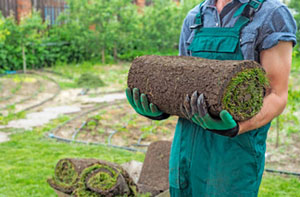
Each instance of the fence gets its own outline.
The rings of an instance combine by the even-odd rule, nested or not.
[[[12,14],[14,14],[16,18],[18,17],[17,13],[18,15],[17,8],[18,8],[17,4],[17,0],[0,0],[0,10],[3,16],[7,17],[11,15]]]
[[[14,14],[15,18],[18,20],[25,15],[31,12],[33,8],[41,12],[41,15],[44,20],[48,20],[51,25],[53,25],[54,24],[56,19],[61,12],[68,8],[68,7],[64,0],[0,0],[0,10],[2,13],[2,15],[6,17],[12,14]]]
[[[33,0],[33,7],[41,12],[41,15],[44,20],[48,20],[52,26],[54,24],[56,19],[59,15],[62,12],[69,7],[67,5],[64,1],[65,0]]]

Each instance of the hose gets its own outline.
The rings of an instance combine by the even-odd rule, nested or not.
[[[295,176],[299,176],[300,178],[300,173],[296,172],[284,171],[272,169],[265,169],[266,172],[280,174],[291,175]]]
[[[90,142],[78,140],[63,138],[55,135],[54,133],[58,131],[58,130],[66,125],[71,122],[83,116],[93,112],[104,108],[112,104],[119,104],[123,101],[114,101],[112,102],[107,102],[99,105],[85,112],[80,114],[61,124],[49,131],[50,132],[45,133],[45,137],[47,137],[61,141],[67,142],[71,143],[70,142],[85,144],[97,145],[101,145],[116,148],[130,151],[137,152],[141,152],[145,153],[147,151],[134,148],[123,146],[119,146],[111,144],[100,143],[96,142]]]
[[[76,138],[76,137],[81,130],[86,124],[88,122],[84,121],[78,129],[77,128],[75,132],[74,132],[72,136],[72,140],[75,140]]]

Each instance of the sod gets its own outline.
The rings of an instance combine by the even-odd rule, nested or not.
[[[57,190],[66,194],[72,194],[72,196],[81,197],[85,197],[114,196],[134,196],[136,191],[136,187],[133,181],[129,176],[127,172],[117,165],[112,163],[94,159],[61,159],[57,164],[55,171],[55,176],[51,179],[47,180],[50,186]]]
[[[186,95],[191,96],[194,91],[204,94],[210,114],[215,117],[219,117],[219,113],[223,110],[227,110],[233,117],[237,121],[241,121],[248,120],[259,112],[262,106],[265,93],[268,88],[268,81],[261,65],[254,61],[245,60],[243,61],[224,61],[203,59],[203,58],[176,56],[142,56],[134,60],[129,71],[127,84],[131,88],[139,88],[141,93],[146,94],[150,102],[156,104],[160,110],[166,113],[179,116],[185,118],[184,114],[181,114],[180,107],[183,102]]]
[[[75,190],[81,174],[83,170],[89,166],[94,164],[98,162],[98,160],[94,159],[78,159],[64,158],[66,159],[61,159],[57,164],[55,170],[55,172],[53,178],[48,179],[48,182],[51,187],[57,190],[67,194],[70,194]]]

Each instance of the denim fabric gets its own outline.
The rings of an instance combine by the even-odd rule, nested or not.
[[[265,1],[260,9],[254,16],[253,21],[243,28],[240,41],[241,49],[245,59],[259,61],[259,55],[262,50],[268,49],[276,45],[280,41],[292,41],[294,46],[296,43],[296,32],[297,30],[296,23],[291,13],[286,6],[277,0],[265,0]],[[203,27],[233,27],[239,16],[234,17],[234,14],[239,7],[243,4],[249,2],[249,0],[234,0],[225,6],[222,12],[227,12],[220,14],[224,17],[221,19],[215,6],[215,0],[206,0],[202,7]],[[180,38],[179,47],[179,55],[184,56],[191,56],[190,52],[188,51],[188,47],[191,43],[194,37],[194,33],[190,28],[194,23],[196,14],[199,13],[199,5],[190,11],[184,21]]]

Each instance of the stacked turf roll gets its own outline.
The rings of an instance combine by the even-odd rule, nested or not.
[[[177,115],[184,118],[185,117],[180,110],[180,106],[183,102],[186,95],[191,96],[194,91],[204,94],[211,116],[218,117],[221,110],[227,110],[233,117],[237,121],[241,121],[248,120],[259,112],[262,106],[266,90],[268,87],[268,82],[263,69],[260,64],[254,61],[228,61],[210,60],[196,57],[162,56],[143,56],[134,60],[131,66],[128,76],[128,87],[133,88],[139,88],[140,92],[146,94],[150,102],[156,104],[160,110],[172,115]]]
[[[99,160],[93,159],[71,159],[67,158],[59,161],[56,166],[55,171],[54,177],[48,180],[49,185],[58,191],[78,197],[83,197],[90,196],[88,197],[113,196],[134,196],[135,190],[135,185],[132,180],[127,173],[120,167],[115,164]]]

